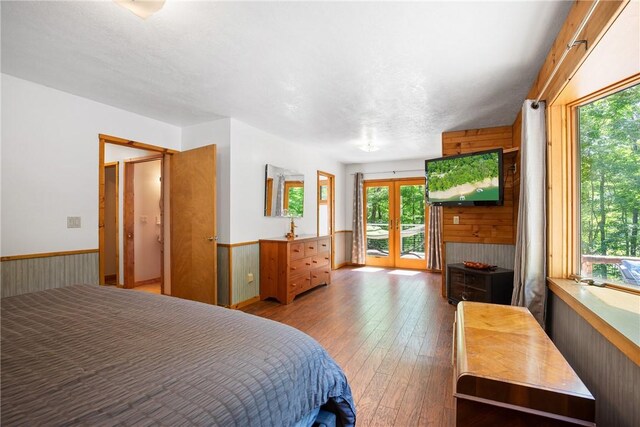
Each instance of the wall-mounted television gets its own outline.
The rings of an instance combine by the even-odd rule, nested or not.
[[[494,206],[503,204],[503,153],[501,148],[490,150],[426,160],[425,164],[427,203],[438,206]]]

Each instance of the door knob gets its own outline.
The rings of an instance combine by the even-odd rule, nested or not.
[[[128,233],[127,236],[129,238],[133,238],[133,233]]]
[[[213,242],[215,239],[215,237],[211,236],[210,235],[207,239],[208,241]]]

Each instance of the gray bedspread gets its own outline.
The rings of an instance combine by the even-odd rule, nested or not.
[[[344,374],[318,343],[307,335],[286,325],[240,312],[175,298],[133,291],[85,285],[79,285],[2,299],[1,326],[1,425],[152,425],[291,426],[312,410],[328,402],[338,413],[339,422],[347,426],[355,424],[355,406]]]

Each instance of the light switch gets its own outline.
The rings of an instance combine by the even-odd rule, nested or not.
[[[459,216],[454,216],[453,219],[453,223],[454,225],[458,225],[459,223]]]
[[[144,215],[142,216],[140,216],[140,222],[143,224],[147,223],[148,219],[148,217]]]
[[[253,273],[247,273],[247,283],[252,283],[254,279],[254,277]]]
[[[68,216],[67,219],[67,228],[81,228],[81,217],[76,217]]]

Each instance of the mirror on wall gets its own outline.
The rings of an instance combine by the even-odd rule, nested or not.
[[[272,217],[302,217],[304,204],[304,175],[299,172],[267,164],[265,176],[265,216]]]

